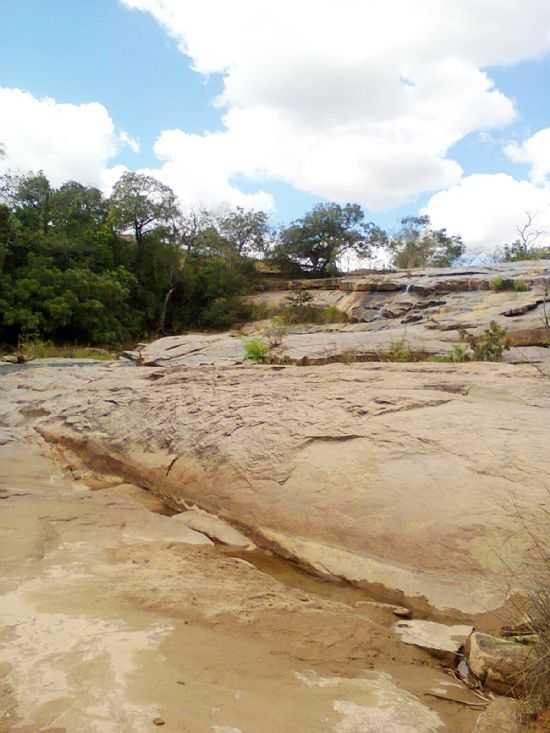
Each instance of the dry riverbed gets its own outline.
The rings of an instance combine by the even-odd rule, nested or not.
[[[478,710],[424,695],[433,690],[475,701],[471,693],[456,684],[428,652],[401,643],[392,629],[396,619],[390,611],[370,604],[364,592],[311,579],[279,560],[215,545],[204,535],[182,526],[163,511],[162,504],[140,489],[120,484],[94,491],[64,467],[64,458],[19,430],[0,449],[1,626],[0,631],[0,732],[5,733],[136,733],[158,729],[191,733],[311,733],[319,731],[406,733],[446,730],[458,733],[473,731]]]

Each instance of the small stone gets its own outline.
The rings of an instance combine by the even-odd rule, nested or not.
[[[154,719],[153,720],[153,724],[158,727],[163,726],[165,725],[165,721],[162,718],[158,717]]]

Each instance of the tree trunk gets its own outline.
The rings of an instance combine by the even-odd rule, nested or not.
[[[173,293],[175,288],[171,287],[168,291],[165,296],[161,313],[159,325],[159,330],[162,335],[165,331],[165,323],[169,301]]]

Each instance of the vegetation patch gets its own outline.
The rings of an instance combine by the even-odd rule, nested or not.
[[[270,349],[268,344],[262,338],[255,338],[251,339],[244,340],[245,359],[254,363],[265,363],[268,361]]]
[[[415,362],[421,360],[421,355],[418,354],[405,339],[403,339],[392,343],[386,351],[380,353],[380,360],[390,362]]]
[[[346,315],[334,306],[319,307],[312,304],[313,297],[307,290],[301,290],[287,297],[287,304],[281,309],[280,314],[281,319],[287,324],[302,324],[306,323],[317,324],[321,324],[344,323],[348,320]]]
[[[516,292],[526,292],[530,289],[528,284],[525,280],[521,279],[517,279],[513,281],[513,290]]]
[[[67,344],[59,345],[52,342],[39,339],[21,340],[15,356],[20,357],[23,362],[38,359],[64,358],[77,359],[91,359],[103,361],[114,360],[118,358],[118,354],[112,350],[95,347],[73,344],[75,345]],[[13,350],[7,355],[13,355]]]

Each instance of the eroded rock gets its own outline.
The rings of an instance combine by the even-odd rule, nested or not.
[[[179,524],[183,524],[193,530],[202,533],[214,541],[222,544],[248,550],[254,549],[255,545],[241,532],[220,518],[195,508],[172,517],[172,523]]]
[[[499,694],[518,694],[522,690],[523,676],[533,649],[527,645],[504,639],[500,639],[487,634],[476,632],[469,637],[466,647],[469,666],[474,675],[489,689]]]

